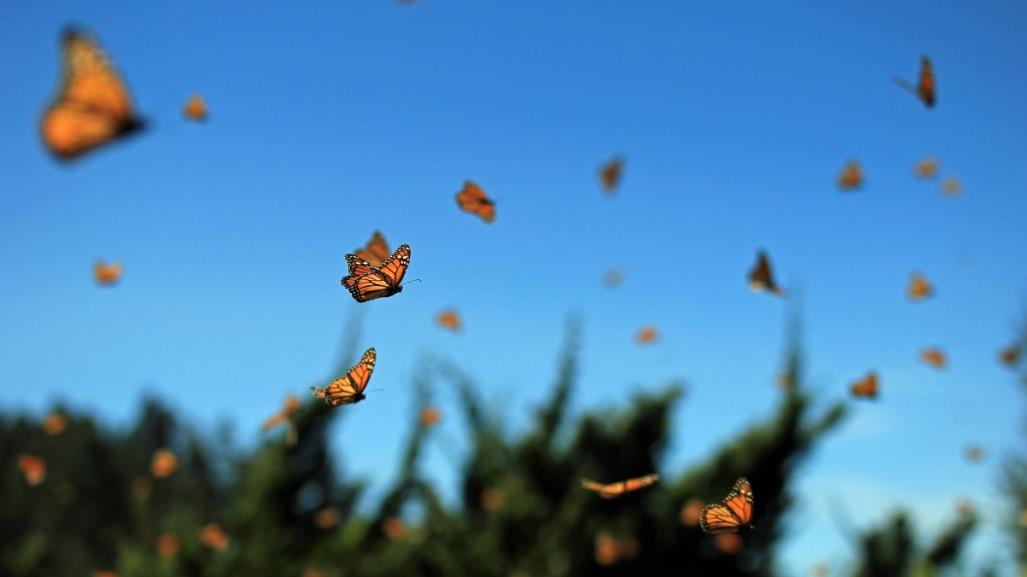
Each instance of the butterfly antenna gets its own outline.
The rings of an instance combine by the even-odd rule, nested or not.
[[[402,284],[401,286],[405,286],[407,284],[414,282],[421,282],[421,279],[417,278],[418,279],[412,279]]]

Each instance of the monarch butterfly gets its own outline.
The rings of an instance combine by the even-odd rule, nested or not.
[[[878,395],[879,385],[879,381],[876,372],[870,371],[864,378],[852,383],[850,388],[851,393],[854,397],[875,399]]]
[[[45,480],[47,468],[47,462],[42,458],[30,455],[19,455],[17,458],[17,464],[29,486],[37,486]]]
[[[1000,351],[999,355],[999,359],[1002,364],[1010,367],[1014,366],[1018,363],[1020,356],[1020,346],[1016,344],[1013,344]]]
[[[430,427],[438,424],[441,418],[441,414],[439,410],[432,406],[427,406],[422,409],[419,415],[420,424],[424,427]]]
[[[156,478],[165,478],[171,475],[177,468],[178,464],[178,460],[174,453],[167,449],[158,449],[153,454],[151,461],[151,473]]]
[[[932,284],[928,281],[926,277],[919,273],[912,273],[907,289],[907,298],[915,302],[923,300],[933,295],[934,290]]]
[[[200,539],[203,544],[208,547],[215,550],[222,550],[226,549],[229,543],[229,537],[219,525],[215,523],[209,523],[202,528],[200,535]]]
[[[456,196],[456,201],[460,209],[480,217],[485,222],[490,223],[495,219],[496,213],[495,204],[474,181],[466,180],[462,189]]]
[[[604,274],[603,281],[604,285],[611,288],[619,286],[624,281],[624,272],[618,267],[613,267]]]
[[[757,256],[757,262],[749,272],[748,277],[749,286],[751,290],[759,292],[767,292],[779,296],[784,296],[784,291],[779,287],[775,281],[769,259],[765,251],[759,250]]]
[[[623,494],[636,491],[654,484],[659,480],[659,474],[650,474],[644,476],[607,484],[601,484],[584,478],[581,483],[584,488],[595,492],[601,497],[605,499],[612,499],[623,495]]]
[[[124,85],[113,65],[95,41],[79,30],[70,29],[64,33],[62,44],[63,78],[56,99],[44,112],[41,122],[41,136],[46,147],[59,159],[71,159],[104,144],[118,139],[142,128],[143,121],[134,115],[132,102]]]
[[[122,275],[122,265],[119,263],[112,263],[108,264],[98,260],[94,265],[94,278],[97,284],[101,286],[112,286],[119,282]]]
[[[912,93],[928,108],[933,108],[936,101],[936,84],[931,61],[926,55],[921,58],[921,65],[917,85],[913,86],[902,78],[894,78],[894,82],[904,89]]]
[[[349,269],[349,274],[341,279],[341,284],[346,287],[357,302],[362,302],[392,296],[402,291],[401,282],[410,263],[411,250],[409,245],[403,244],[387,259],[378,267],[374,267],[367,261],[352,254],[347,254],[346,258]]]
[[[842,171],[837,180],[838,187],[843,191],[852,191],[861,188],[864,182],[861,164],[855,160],[851,160],[844,166]]]
[[[916,177],[925,180],[934,178],[938,173],[940,168],[938,162],[932,158],[926,158],[914,164],[914,173]]]
[[[439,312],[436,318],[437,324],[441,327],[458,333],[462,328],[462,324],[461,319],[457,311],[450,309]]]
[[[938,348],[928,348],[921,351],[920,356],[921,361],[928,365],[938,369],[945,369],[947,362],[947,357],[944,352],[944,351]]]
[[[636,342],[640,345],[646,345],[654,343],[658,339],[659,334],[658,330],[652,326],[644,326],[636,333]]]
[[[746,478],[742,477],[737,480],[731,490],[720,504],[709,504],[702,509],[699,519],[702,530],[708,534],[734,533],[744,526],[749,526],[751,522],[754,499],[750,483]]]
[[[160,557],[167,558],[172,558],[176,556],[180,548],[179,540],[173,535],[165,533],[158,536],[155,547]]]
[[[63,432],[67,426],[67,421],[61,412],[55,410],[48,415],[43,422],[43,428],[46,433],[51,436],[55,436]]]
[[[193,94],[183,107],[183,115],[186,119],[201,122],[206,121],[208,117],[208,110],[204,99],[199,94]]]
[[[300,407],[300,399],[294,395],[289,395],[286,399],[283,408],[265,420],[262,424],[260,430],[265,432],[291,420]]]
[[[376,230],[366,244],[364,248],[359,248],[354,251],[355,256],[365,260],[374,267],[379,267],[391,254],[387,242],[381,232]]]
[[[364,392],[374,370],[376,359],[376,350],[372,347],[366,350],[359,363],[351,368],[345,375],[335,380],[325,387],[321,388],[312,387],[314,396],[324,399],[327,404],[333,406],[344,404],[355,404],[365,399]]]
[[[607,196],[612,196],[616,191],[619,186],[623,171],[624,161],[622,157],[618,156],[614,156],[613,158],[602,165],[599,170],[599,177],[600,183],[604,191]]]
[[[940,187],[942,194],[949,197],[954,197],[960,195],[962,191],[962,183],[957,177],[949,177],[941,182]]]

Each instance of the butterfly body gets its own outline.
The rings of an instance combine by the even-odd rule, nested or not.
[[[628,492],[633,492],[656,483],[659,479],[659,474],[651,474],[640,477],[625,480],[607,484],[598,483],[587,479],[583,479],[581,484],[585,488],[596,492],[601,498],[608,499],[619,497]]]
[[[720,504],[710,504],[705,506],[699,516],[700,528],[707,533],[717,535],[717,534],[738,532],[742,528],[751,526],[754,498],[750,483],[746,478],[742,477],[737,480],[732,489]]]

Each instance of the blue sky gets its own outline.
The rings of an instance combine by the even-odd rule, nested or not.
[[[759,247],[767,248],[785,287],[801,292],[812,382],[823,402],[844,397],[849,382],[874,367],[883,377],[882,401],[861,405],[804,470],[805,499],[785,561],[797,568],[850,551],[827,514],[829,501],[843,499],[862,523],[877,521],[893,506],[912,505],[929,533],[963,495],[1002,514],[996,491],[999,458],[1021,444],[1022,399],[995,357],[1027,309],[1026,243],[1027,119],[1023,107],[1027,5],[1013,2],[711,3],[524,0],[511,2],[361,0],[271,7],[187,1],[143,8],[123,4],[7,3],[0,6],[0,317],[0,409],[42,411],[57,398],[118,423],[130,421],[144,392],[156,392],[204,427],[229,418],[252,443],[258,424],[284,397],[330,377],[343,321],[356,305],[339,285],[345,255],[380,227],[392,243],[413,245],[412,284],[399,296],[365,305],[362,344],[380,352],[371,394],[336,429],[368,439],[343,450],[347,470],[376,479],[391,474],[411,402],[410,378],[427,352],[454,358],[518,424],[548,391],[567,314],[584,317],[582,385],[573,402],[580,411],[623,404],[636,392],[682,376],[691,388],[680,410],[671,464],[689,464],[774,407],[787,304],[747,290],[744,277]],[[72,22],[94,31],[125,77],[150,131],[65,167],[54,162],[39,145],[37,120],[58,84],[58,33]],[[894,74],[914,79],[921,54],[933,57],[939,86],[937,107],[929,111],[890,81]],[[471,177],[498,200],[498,219],[490,226],[456,210],[453,195]],[[913,163],[928,155],[965,183],[962,197],[946,198],[910,174]],[[595,168],[617,152],[627,158],[623,186],[613,199],[600,194]],[[852,156],[862,161],[868,183],[860,193],[841,194],[833,179]],[[98,289],[90,270],[97,257],[125,263],[124,281],[114,289]],[[936,299],[911,305],[902,293],[913,269],[926,273],[937,285]],[[206,126],[183,122],[179,109],[194,91],[206,97],[212,118]],[[431,324],[436,311],[457,306],[467,326],[463,335],[444,334]],[[941,374],[920,364],[915,355],[926,345],[944,346],[952,367]],[[661,327],[661,343],[639,349],[631,336],[647,322]],[[985,443],[990,456],[976,467],[961,459],[966,442]],[[627,271],[623,286],[610,291],[599,280],[613,264]],[[426,466],[443,481],[453,477],[438,446]],[[990,529],[974,545],[981,555],[999,549],[1001,536]],[[443,433],[458,440],[459,424],[450,418]],[[438,391],[442,409],[454,406],[448,390]]]

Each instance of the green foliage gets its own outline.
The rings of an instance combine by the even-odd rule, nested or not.
[[[961,513],[935,540],[931,545],[925,547],[917,544],[909,518],[904,512],[897,512],[879,527],[867,531],[859,538],[859,565],[854,573],[854,577],[876,577],[884,575],[892,577],[934,577],[952,574],[958,567],[961,552],[977,521],[972,511]]]

